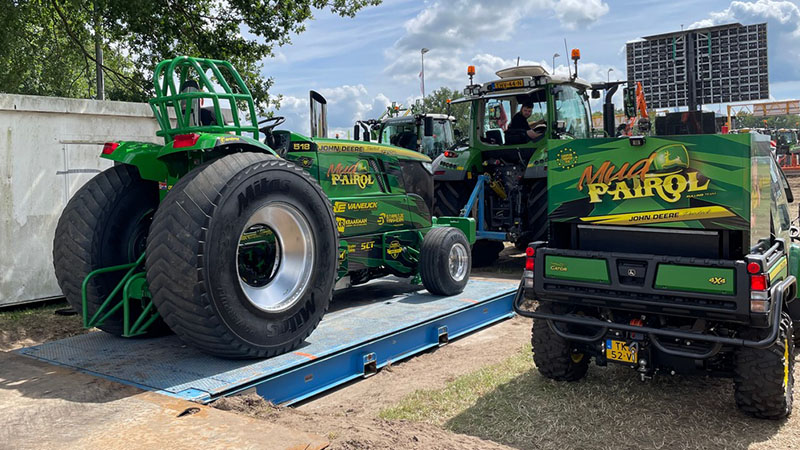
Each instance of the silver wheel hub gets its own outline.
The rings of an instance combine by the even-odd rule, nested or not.
[[[449,273],[452,279],[458,282],[462,281],[468,273],[468,253],[466,248],[460,243],[455,243],[450,249],[448,260],[448,265]]]
[[[287,310],[296,304],[306,291],[313,270],[315,241],[308,220],[297,208],[287,203],[279,202],[271,202],[258,209],[247,221],[240,236],[236,264],[240,287],[248,300],[258,309],[268,312],[279,312]]]

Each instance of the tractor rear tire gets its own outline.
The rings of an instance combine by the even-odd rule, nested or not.
[[[576,381],[584,378],[587,373],[590,359],[588,355],[576,351],[571,343],[555,333],[545,319],[534,319],[532,329],[532,342],[533,360],[539,372],[545,377],[559,381]],[[536,312],[553,314],[558,306],[547,302],[540,302]]]
[[[756,418],[781,420],[791,414],[793,400],[794,342],[792,338],[793,327],[791,319],[786,313],[782,313],[779,336],[776,342],[768,348],[762,349],[742,347],[736,350],[734,358],[734,380],[736,405],[741,411]],[[742,333],[742,338],[759,340],[766,337],[769,329],[753,329]]]
[[[527,185],[526,194],[526,204],[522,219],[523,228],[519,238],[514,243],[516,248],[521,251],[525,251],[530,243],[538,241],[546,241],[548,234],[548,209],[547,186],[546,179],[536,179]]]
[[[478,240],[472,245],[472,262],[475,267],[486,267],[495,263],[499,257],[499,254],[504,250],[504,245],[502,241]]]
[[[81,286],[87,275],[95,269],[135,262],[144,250],[153,213],[159,206],[158,186],[155,182],[143,180],[135,166],[125,164],[114,166],[102,172],[87,182],[72,196],[57,223],[53,245],[53,259],[56,279],[71,307],[81,314],[82,310]],[[90,319],[122,278],[126,271],[118,271],[94,276],[87,285],[87,311]],[[121,308],[98,326],[101,330],[117,336],[123,334],[123,312]],[[163,334],[168,331],[163,322],[158,319],[148,329],[147,335]],[[143,310],[138,301],[132,301],[131,310],[134,317]]]
[[[472,192],[475,183],[463,181],[443,181],[434,183],[434,196],[433,215],[437,217],[449,216],[454,217],[461,216],[460,212],[466,205]]]
[[[213,161],[180,189],[172,188],[154,217],[147,249],[147,278],[156,306],[166,322],[184,341],[209,354],[229,358],[263,358],[284,353],[299,346],[316,327],[329,306],[336,277],[338,237],[335,219],[328,199],[317,182],[298,166],[273,156],[253,153],[235,153]],[[253,242],[267,242],[269,251],[253,254],[246,251]]]
[[[450,227],[441,227],[430,230],[423,239],[420,255],[419,269],[423,284],[428,291],[435,295],[449,296],[461,293],[464,289],[468,281],[471,264],[470,245],[462,230]]]

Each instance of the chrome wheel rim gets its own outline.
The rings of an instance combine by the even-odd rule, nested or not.
[[[449,273],[452,279],[458,282],[464,279],[468,270],[468,253],[466,248],[460,243],[456,243],[451,248],[449,253],[448,264]]]
[[[241,289],[249,302],[258,309],[268,312],[279,312],[287,310],[296,304],[305,292],[311,276],[314,262],[314,240],[309,222],[301,212],[293,206],[283,202],[271,202],[257,210],[248,220],[240,234],[236,256],[237,275]]]

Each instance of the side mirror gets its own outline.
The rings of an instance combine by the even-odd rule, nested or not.
[[[593,99],[597,99],[601,98],[601,92],[598,90],[592,90],[591,94],[591,98]]]
[[[434,124],[433,117],[429,116],[425,116],[424,119],[424,136],[429,137],[433,136],[433,132]]]
[[[360,140],[360,128],[358,124],[354,125],[353,135],[355,140],[357,141]]]

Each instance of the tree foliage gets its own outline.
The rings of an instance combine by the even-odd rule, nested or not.
[[[469,102],[448,105],[447,101],[448,99],[452,101],[464,97],[458,90],[452,90],[446,87],[442,87],[425,96],[423,103],[423,107],[426,112],[433,113],[449,114],[456,119],[454,129],[459,130],[465,136],[469,128]]]
[[[745,113],[741,113],[732,118],[734,128],[768,128],[772,129],[787,128],[800,128],[800,116],[796,115],[784,115],[764,117]]]
[[[153,95],[152,71],[159,61],[182,55],[228,60],[235,66],[247,83],[261,111],[276,102],[268,93],[272,80],[261,76],[261,60],[272,56],[275,47],[289,43],[292,35],[304,31],[306,20],[311,19],[314,9],[324,9],[344,17],[352,17],[363,7],[380,4],[380,0],[65,0],[0,0],[0,43],[0,92],[90,98],[96,95],[94,41],[96,33],[102,37],[106,98],[112,100],[144,101]]]

